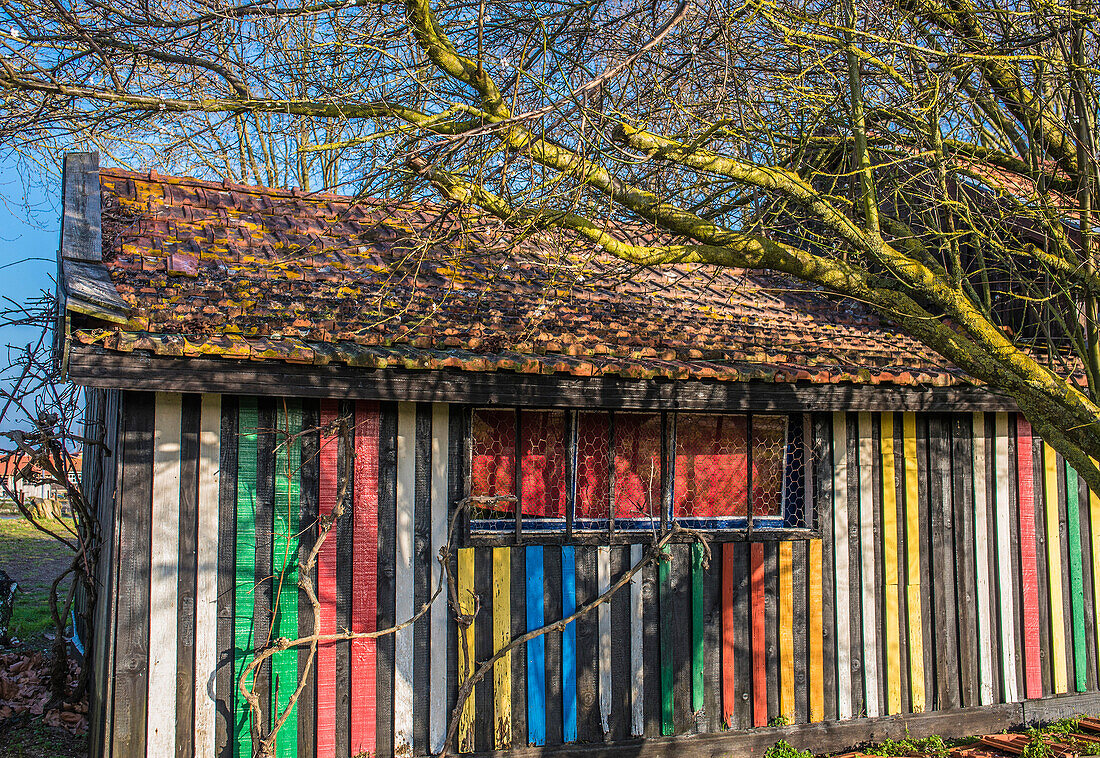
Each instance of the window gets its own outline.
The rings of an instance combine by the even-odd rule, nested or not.
[[[805,421],[803,415],[687,413],[653,413],[511,409],[475,409],[471,416],[471,493],[476,499],[469,524],[474,532],[514,531],[518,504],[522,532],[582,532],[650,530],[671,518],[687,527],[712,530],[808,529],[813,526],[807,506]]]

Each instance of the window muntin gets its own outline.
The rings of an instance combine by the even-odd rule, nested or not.
[[[695,529],[748,529],[751,502],[751,529],[807,528],[803,417],[768,414],[656,413],[589,411],[476,409],[472,415],[471,494],[484,500],[471,510],[471,527],[478,532],[515,529],[516,460],[518,456],[522,530],[563,530],[571,506],[573,531],[617,530],[652,529],[663,515]],[[670,442],[667,457],[662,451],[665,438]],[[672,478],[667,494],[663,486],[667,476]]]

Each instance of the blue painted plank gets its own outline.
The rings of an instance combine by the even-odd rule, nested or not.
[[[542,746],[546,744],[545,663],[545,635],[541,635],[526,643],[527,697],[527,715],[528,741],[530,745]],[[543,546],[528,546],[526,550],[526,610],[528,631],[542,627],[544,623],[543,560]]]
[[[577,705],[576,666],[576,621],[568,623],[563,633],[562,647],[563,713],[563,739],[565,743],[575,742],[577,738]],[[576,563],[574,546],[562,547],[562,619],[572,616],[576,609]]]

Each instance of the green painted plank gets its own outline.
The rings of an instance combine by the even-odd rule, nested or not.
[[[299,401],[289,401],[278,405],[277,413],[273,563],[275,582],[273,609],[275,636],[291,639],[298,637],[298,565],[297,561],[299,524],[302,411]],[[288,649],[273,654],[272,665],[275,708],[271,710],[273,723],[287,708],[298,681],[298,653],[296,649]],[[276,737],[276,758],[297,758],[297,702]]]
[[[661,681],[661,709],[662,735],[672,735],[674,731],[673,682],[674,678],[673,663],[673,647],[676,643],[676,627],[673,616],[673,602],[671,588],[671,552],[668,546],[664,546],[658,564],[658,590],[659,594],[658,609],[660,616],[660,659]]]
[[[1070,580],[1070,595],[1072,610],[1073,647],[1075,678],[1075,687],[1078,692],[1085,692],[1087,688],[1086,679],[1086,667],[1083,577],[1080,525],[1078,473],[1067,463],[1066,468],[1067,530]]]
[[[692,710],[696,714],[703,710],[704,696],[704,612],[703,589],[704,578],[703,561],[703,545],[697,541],[691,544],[692,568],[691,586],[692,590]]]
[[[254,594],[256,581],[255,570],[257,437],[257,404],[255,398],[241,398],[239,412],[235,581],[234,604],[234,673],[232,685],[234,713],[232,740],[234,744],[234,758],[252,758],[253,751],[248,704],[239,693],[239,683],[254,647],[253,634]]]

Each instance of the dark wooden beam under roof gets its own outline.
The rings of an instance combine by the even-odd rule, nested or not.
[[[659,409],[774,412],[843,411],[985,412],[1017,410],[1015,402],[977,386],[907,387],[886,384],[872,385],[703,381],[693,380],[634,380],[617,377],[582,377],[492,372],[434,371],[359,369],[341,365],[322,366],[209,358],[165,357],[141,353],[117,353],[100,348],[73,344],[69,360],[69,375],[75,383],[92,387],[184,392],[205,392],[247,395],[390,400],[540,407],[575,407],[641,410]]]

